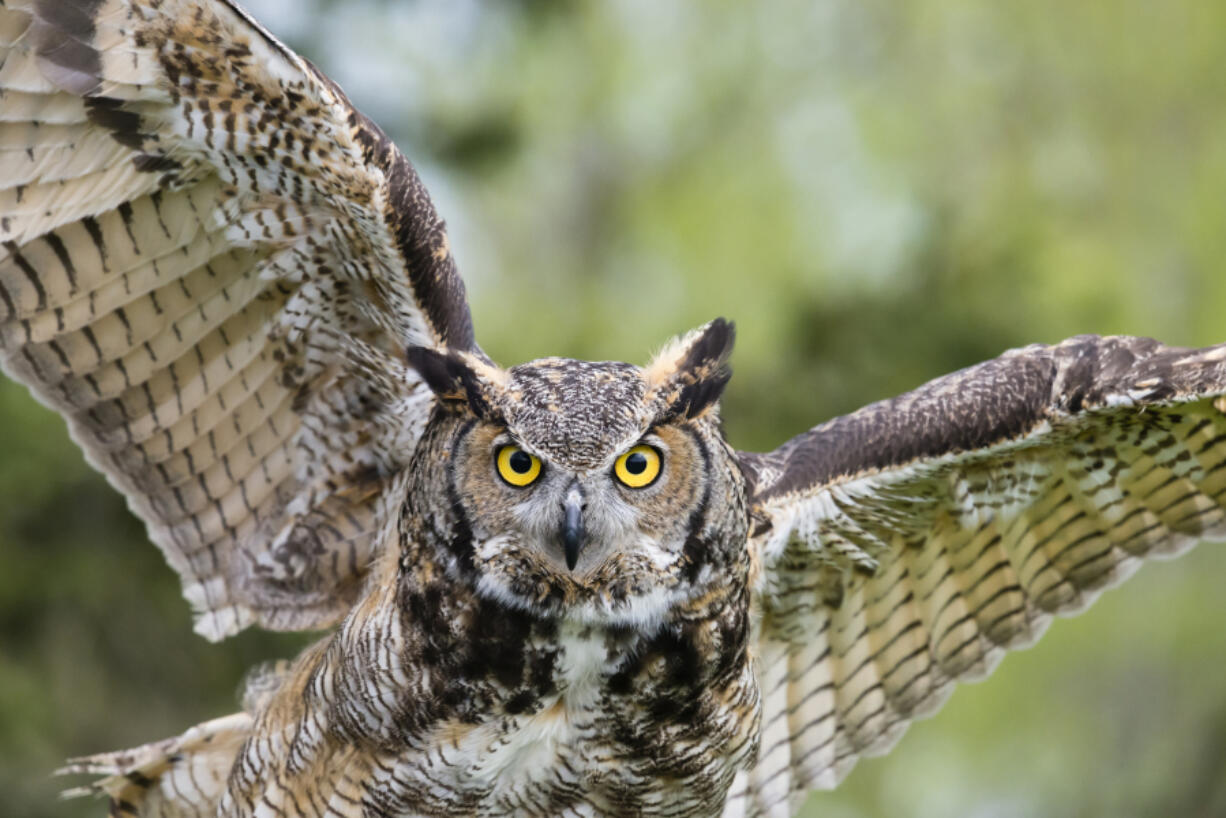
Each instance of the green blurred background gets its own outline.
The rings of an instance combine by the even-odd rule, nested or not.
[[[757,0],[552,2],[247,0],[257,18],[332,75],[417,163],[446,219],[469,286],[481,345],[504,365],[550,354],[641,362],[669,336],[723,314],[738,321],[739,343],[724,412],[734,445],[765,450],[814,423],[1016,346],[1086,332],[1150,335],[1184,346],[1226,341],[1226,6],[1216,0],[1026,0]],[[803,815],[853,818],[977,816],[1226,816],[1226,549],[1209,545],[1174,563],[1151,566],[1080,619],[1056,623],[1037,649],[1008,658],[989,682],[960,690],[936,719],[916,725],[887,759],[864,761],[837,792],[813,795]],[[117,494],[85,465],[57,418],[6,381],[0,390],[0,790],[14,816],[100,816],[102,803],[57,801],[49,772],[66,756],[139,744],[235,708],[235,688],[249,664],[296,652],[305,637],[250,633],[214,646],[193,635],[177,582]]]

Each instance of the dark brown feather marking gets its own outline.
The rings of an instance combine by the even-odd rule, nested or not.
[[[410,347],[406,353],[407,363],[416,371],[435,394],[442,405],[454,411],[467,411],[479,418],[498,423],[501,415],[495,407],[495,398],[489,387],[463,358],[454,351],[432,349],[424,347]]]
[[[362,113],[353,108],[349,118],[354,138],[361,144],[366,161],[384,172],[388,187],[388,208],[384,215],[395,237],[415,295],[442,342],[450,348],[467,351],[477,348],[464,285],[450,250],[443,220],[439,217],[422,182],[411,164],[377,125]],[[348,99],[335,83],[325,80],[348,106]]]
[[[139,115],[122,109],[122,101],[114,98],[98,96],[88,98],[85,102],[87,114],[91,122],[110,131],[113,138],[121,144],[134,150],[140,150],[144,142],[144,135],[141,131],[141,119]]]
[[[667,408],[658,422],[665,422],[677,418],[692,419],[700,415],[718,401],[732,374],[728,361],[735,343],[735,328],[733,323],[718,317],[710,323],[702,335],[693,342],[664,390]]]

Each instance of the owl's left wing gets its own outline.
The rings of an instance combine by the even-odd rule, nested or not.
[[[1007,650],[1031,645],[1055,615],[1074,614],[1133,572],[1145,557],[1171,557],[1205,538],[1226,538],[1226,344],[1199,350],[1168,348],[1147,338],[1080,336],[1054,346],[1030,346],[928,383],[912,392],[817,426],[768,454],[741,453],[757,527],[750,541],[758,564],[755,588],[761,617],[756,646],[763,700],[762,741],[757,765],[736,780],[725,815],[785,815],[809,788],[833,788],[861,757],[887,752],[912,720],[935,713],[957,682],[986,677]]]

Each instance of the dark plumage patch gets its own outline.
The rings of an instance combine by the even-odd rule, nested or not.
[[[703,334],[691,343],[684,357],[662,391],[667,405],[656,422],[667,422],[679,419],[693,419],[704,413],[718,401],[732,374],[728,360],[732,352],[735,340],[735,327],[733,323],[718,317],[709,324]]]
[[[692,531],[684,542],[682,551],[684,559],[681,569],[683,578],[690,584],[696,582],[703,566],[706,564],[709,547],[708,543],[696,533]]]
[[[533,618],[522,612],[486,602],[472,618],[472,626],[465,635],[466,655],[462,670],[464,677],[478,679],[493,678],[504,688],[516,688],[524,677],[527,664],[525,654],[528,639],[532,632]]]
[[[445,493],[451,510],[451,530],[447,535],[440,538],[459,563],[460,568],[467,573],[473,571],[474,545],[472,528],[458,492],[454,460],[448,460],[445,484]],[[462,426],[456,437],[457,441],[470,432],[475,422],[471,421]]]
[[[154,780],[145,775],[138,770],[132,770],[126,773],[124,777],[134,785],[143,789],[147,789],[155,784]]]
[[[707,510],[710,504],[712,483],[710,479],[704,479],[701,497],[688,521],[688,532],[682,548],[683,559],[681,570],[684,579],[692,584],[697,581],[702,570],[719,550],[706,540],[703,533],[707,526]],[[711,455],[703,436],[691,427],[687,425],[684,429],[689,436],[701,458],[703,464],[698,473],[705,476],[711,474],[712,464]]]
[[[133,166],[140,172],[172,172],[182,169],[182,164],[176,160],[164,155],[142,153],[132,158]]]
[[[532,691],[526,690],[520,690],[509,698],[504,706],[504,708],[508,714],[515,715],[523,713],[531,710],[538,697]]]
[[[85,104],[87,116],[92,123],[108,130],[116,141],[128,148],[139,150],[143,147],[144,135],[141,131],[141,119],[138,114],[123,109],[121,100],[108,97],[92,97],[85,100]]]
[[[406,267],[414,294],[441,343],[453,349],[468,351],[477,349],[464,285],[450,250],[443,220],[439,217],[420,178],[411,164],[373,121],[355,109],[348,115],[352,136],[361,145],[366,162],[382,171],[386,180],[388,206],[384,215],[393,234]],[[348,105],[348,99],[337,85],[320,74],[320,78]]]
[[[496,423],[501,414],[496,410],[489,386],[460,355],[450,350],[441,350],[424,347],[410,347],[406,353],[407,362],[419,374],[443,405],[454,411],[467,411],[479,418]]]

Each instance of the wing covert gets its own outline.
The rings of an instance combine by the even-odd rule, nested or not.
[[[0,357],[7,372],[62,414],[91,462],[122,490],[181,579],[201,633],[216,640],[253,623],[280,630],[322,627],[341,617],[355,596],[401,473],[433,401],[403,358],[409,344],[476,350],[464,291],[440,220],[413,168],[374,124],[351,107],[341,90],[225,0],[5,0],[0,3]]]
[[[984,678],[1007,650],[1027,646],[1040,636],[1053,617],[1082,611],[1100,592],[1129,576],[1144,558],[1175,556],[1203,538],[1226,538],[1226,345],[1197,350],[1168,348],[1148,338],[1078,336],[1055,346],[1032,345],[928,383],[917,390],[819,425],[768,454],[741,453],[760,527],[751,543],[759,562],[760,632],[757,643],[764,704],[762,746],[757,766],[735,783],[726,814],[785,814],[809,789],[834,787],[861,756],[880,754],[892,747],[911,720],[935,713],[957,682]]]

